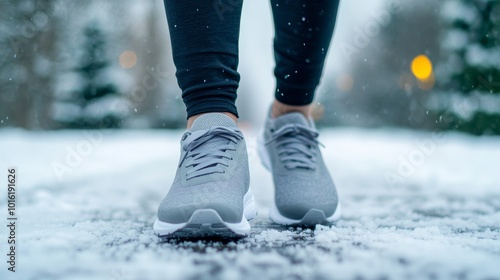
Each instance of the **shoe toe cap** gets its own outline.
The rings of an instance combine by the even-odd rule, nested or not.
[[[184,223],[188,222],[192,215],[194,211],[201,209],[214,209],[224,222],[235,223],[240,222],[242,218],[242,210],[236,205],[231,204],[226,202],[208,202],[210,203],[193,204],[179,205],[166,203],[163,205],[161,205],[158,211],[158,219],[163,222],[172,223]]]
[[[284,178],[276,178],[275,185],[276,185],[275,198],[276,205],[280,214],[289,219],[300,220],[306,215],[309,210],[314,209],[323,211],[326,217],[332,216],[337,208],[338,201],[338,197],[335,186],[332,181],[327,178],[312,180],[309,178],[303,178],[299,177],[295,178],[288,177]]]

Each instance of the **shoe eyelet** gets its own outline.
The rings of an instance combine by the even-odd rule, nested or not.
[[[274,131],[273,127],[272,129],[271,127],[270,132],[273,133]]]

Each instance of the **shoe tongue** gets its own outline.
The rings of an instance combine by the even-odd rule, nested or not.
[[[234,122],[232,118],[231,118],[225,114],[221,113],[208,113],[200,116],[196,118],[192,125],[190,129],[190,131],[194,131],[205,130],[209,129],[215,126],[232,127],[237,127],[236,123]]]
[[[310,121],[301,113],[295,112],[291,113],[288,113],[280,116],[274,119],[275,128],[278,129],[287,124],[299,124],[304,125],[308,127],[312,126],[311,125]]]

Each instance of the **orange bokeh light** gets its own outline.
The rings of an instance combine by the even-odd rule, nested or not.
[[[121,66],[122,67],[127,69],[131,68],[135,66],[137,62],[137,57],[135,52],[131,51],[125,51],[121,53],[119,57],[119,62]]]
[[[417,79],[421,80],[427,80],[432,75],[433,71],[432,63],[428,57],[424,55],[419,55],[413,59],[411,66],[411,70]]]

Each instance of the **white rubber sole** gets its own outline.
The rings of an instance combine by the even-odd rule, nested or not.
[[[232,237],[235,236],[246,236],[251,232],[251,227],[248,221],[254,218],[257,214],[254,195],[250,187],[244,197],[244,211],[241,222],[233,223],[224,222],[218,213],[212,209],[199,209],[193,212],[188,222],[175,224],[171,223],[163,222],[157,219],[154,224],[153,228],[156,235],[160,237],[192,237],[216,235]]]
[[[317,224],[330,223],[338,220],[341,216],[341,204],[339,199],[337,207],[332,215],[327,217],[323,211],[318,209],[311,209],[306,213],[302,219],[298,220],[288,218],[282,215],[279,211],[277,207],[274,199],[273,198],[269,211],[269,216],[272,221],[279,224],[286,225],[313,225]],[[264,134],[264,129],[259,134],[257,140],[257,149],[259,157],[263,166],[270,172],[272,172],[271,167],[271,163],[269,155],[265,147]]]

